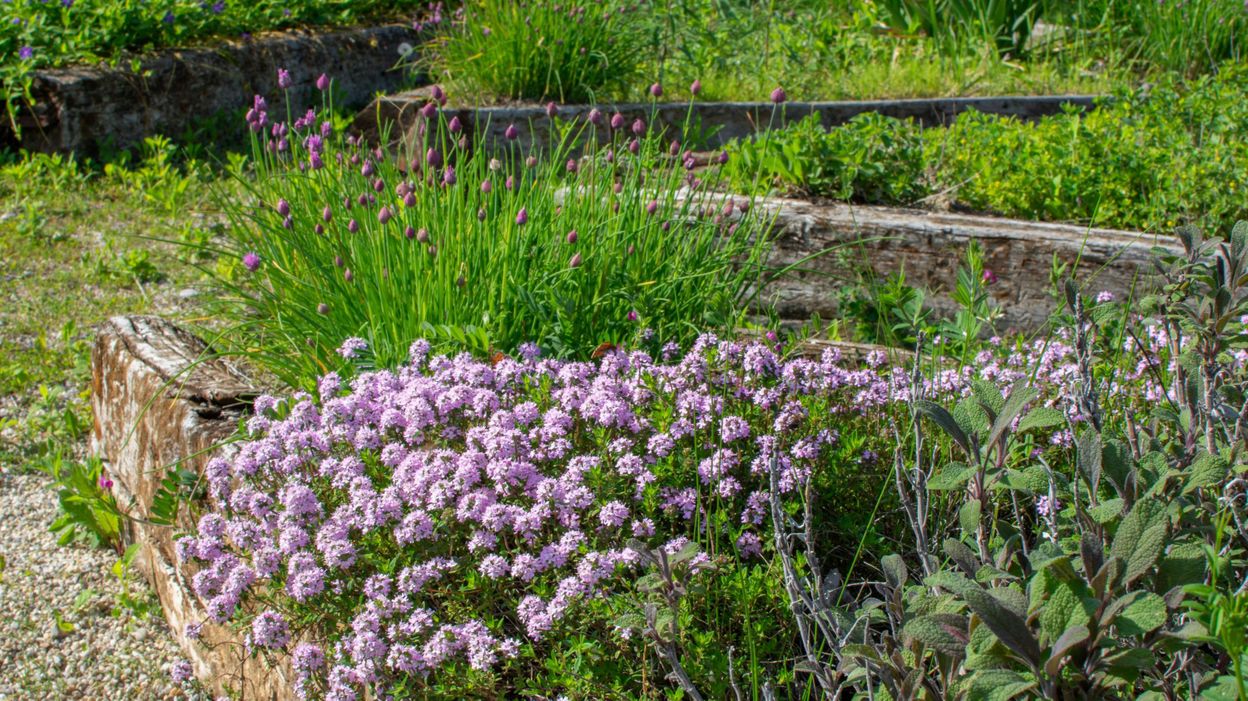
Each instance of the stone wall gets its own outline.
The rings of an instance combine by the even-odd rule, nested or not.
[[[315,98],[315,78],[324,73],[335,79],[348,108],[364,105],[378,93],[396,90],[406,85],[402,72],[395,69],[402,43],[416,44],[422,37],[407,25],[390,25],[321,33],[302,31],[269,34],[249,41],[227,41],[210,48],[160,51],[143,62],[140,74],[125,65],[114,68],[83,66],[34,72],[34,109],[19,113],[20,139],[8,130],[6,119],[0,142],[34,151],[97,154],[105,143],[121,149],[139,144],[152,133],[177,136],[213,115],[237,116],[240,141],[246,128],[240,117],[257,93],[268,96],[271,106],[281,92],[276,85],[276,71],[280,66],[290,71],[294,84],[289,94],[301,110]]]

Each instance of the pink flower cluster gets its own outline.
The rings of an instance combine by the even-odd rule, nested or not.
[[[216,508],[200,520],[197,534],[178,541],[180,558],[201,563],[192,585],[216,622],[239,616],[251,621],[248,643],[255,648],[290,648],[305,696],[320,688],[327,699],[356,699],[366,687],[381,691],[400,677],[420,677],[460,663],[484,670],[518,654],[523,640],[541,641],[584,601],[607,594],[639,561],[626,542],[633,537],[677,547],[691,538],[746,561],[769,548],[769,471],[774,462],[781,491],[798,490],[853,421],[874,421],[910,397],[909,370],[879,360],[862,369],[845,366],[834,349],[815,359],[779,357],[773,345],[735,343],[704,335],[684,357],[664,364],[641,352],[612,351],[595,363],[543,360],[531,346],[494,364],[464,355],[431,357],[427,341],[412,344],[409,364],[395,371],[368,372],[347,382],[334,373],[321,378],[318,399],[302,393],[285,400],[261,396],[247,427],[251,436],[231,460],[212,460],[206,475]],[[1004,385],[1027,375],[1052,399],[1074,371],[1068,348],[1058,342],[983,363],[981,373]],[[941,372],[928,381],[928,397],[945,400],[966,393],[975,369]],[[343,601],[355,601],[349,618],[326,627],[296,627],[308,612],[343,611]],[[731,524],[725,532],[709,532],[715,522]],[[728,519],[710,519],[712,509]]]

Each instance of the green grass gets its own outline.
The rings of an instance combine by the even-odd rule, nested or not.
[[[147,158],[104,166],[42,156],[17,158],[6,155],[0,162],[0,287],[4,289],[0,313],[0,470],[21,468],[59,450],[78,453],[80,440],[90,428],[88,397],[90,351],[96,325],[113,315],[135,313],[179,313],[189,305],[178,293],[199,287],[199,274],[176,246],[159,245],[142,237],[157,236],[189,240],[211,236],[219,216],[210,208],[206,188],[217,178],[203,165],[173,165],[171,146],[150,147]]]

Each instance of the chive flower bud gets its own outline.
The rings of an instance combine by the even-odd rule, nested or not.
[[[603,121],[603,113],[598,109],[593,107],[588,114],[588,121],[595,126],[601,126]]]
[[[619,129],[624,126],[625,120],[622,114],[617,112],[612,116],[610,124],[613,129]]]
[[[549,118],[552,119],[556,118],[558,114],[558,108],[555,102],[551,101],[546,106],[546,113]]]
[[[630,141],[628,145],[628,149],[631,153],[635,155],[639,153],[640,148],[640,144],[638,139],[635,138]]]
[[[291,210],[289,202],[284,199],[279,199],[276,209],[279,214],[284,217],[290,214]]]
[[[578,232],[574,229],[568,232],[566,236],[566,240],[568,244],[575,244],[578,239]]]
[[[531,168],[535,167],[537,164],[537,158],[534,156],[530,156],[526,158],[525,164],[526,162],[526,167]]]
[[[359,230],[359,224],[355,219],[351,219],[348,224],[348,231],[351,233],[357,233]]]
[[[480,191],[485,194],[489,194],[492,190],[492,185],[490,179],[486,179],[482,181],[480,187]]]
[[[442,163],[442,157],[440,153],[437,149],[430,147],[426,153],[426,163],[432,167],[440,167]]]
[[[576,174],[578,170],[578,162],[574,159],[568,159],[566,166],[566,170],[570,173]]]
[[[651,215],[655,214],[658,208],[658,204],[656,200],[651,200],[646,206],[646,210],[647,214]]]
[[[408,208],[412,208],[416,206],[417,201],[415,197],[413,192],[409,192],[403,197],[403,202],[404,206]]]
[[[381,224],[387,223],[391,220],[392,216],[392,212],[388,206],[383,206],[380,210],[378,214],[378,219]]]
[[[632,127],[632,131],[636,136],[640,136],[644,134],[646,129],[645,123],[642,119],[638,118],[633,122]]]
[[[343,274],[345,282],[352,282],[354,278],[353,272],[349,269],[345,269]]]
[[[702,88],[701,80],[695,79],[690,86],[690,93],[695,96],[699,94]]]
[[[579,267],[582,263],[582,258],[581,254],[577,251],[571,258],[568,264],[570,268],[575,268]]]
[[[427,229],[423,227],[417,231],[415,235],[417,241],[421,243],[427,243],[429,240],[429,234]]]
[[[324,207],[322,214],[322,218],[324,222],[330,222],[332,218],[332,211],[329,205]]]
[[[329,305],[323,302],[317,305],[317,312],[322,315],[326,315],[329,313],[330,309]]]
[[[782,87],[777,87],[771,92],[770,97],[771,101],[775,104],[783,104],[787,99],[787,95]]]
[[[318,235],[323,235],[325,230],[322,224],[317,223],[314,227],[314,233]]]
[[[652,96],[656,98],[661,97],[663,93],[663,90],[661,84],[656,82],[650,86],[649,91]]]
[[[513,141],[519,138],[519,131],[513,122],[507,126],[504,132],[505,138],[509,141]]]
[[[453,185],[457,182],[456,172],[452,166],[448,165],[444,172],[443,179],[443,183],[448,186]]]
[[[516,225],[523,225],[528,222],[528,218],[527,209],[522,207],[516,216],[515,221]]]
[[[316,82],[316,87],[321,91],[325,91],[329,88],[330,84],[330,80],[326,74],[322,73],[318,78]]]

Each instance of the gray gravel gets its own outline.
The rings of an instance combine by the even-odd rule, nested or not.
[[[112,551],[59,546],[47,527],[56,515],[56,500],[44,475],[19,475],[0,471],[0,556],[6,563],[0,575],[0,701],[53,700],[69,699],[118,701],[187,698],[187,693],[169,680],[167,668],[182,656],[171,637],[149,588],[136,573],[130,576],[129,593],[152,604],[146,619],[127,609],[115,611],[123,586],[111,569],[118,559]],[[56,610],[69,626],[57,626]]]

